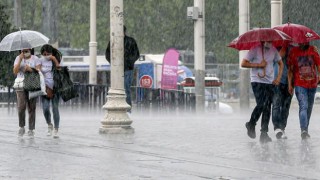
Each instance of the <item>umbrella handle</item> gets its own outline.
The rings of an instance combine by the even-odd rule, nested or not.
[[[263,75],[259,75],[261,74],[259,72],[258,75],[260,78],[264,78],[266,75],[266,70],[264,66],[263,71]]]
[[[263,78],[266,76],[266,67],[264,67],[263,70],[263,75],[260,75],[260,73],[258,73],[258,77]],[[262,44],[262,50],[261,48],[263,61],[265,61],[264,56],[264,49]]]

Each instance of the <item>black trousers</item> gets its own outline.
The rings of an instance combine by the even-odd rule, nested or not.
[[[261,115],[262,113],[261,126],[261,132],[268,132],[268,127],[270,119],[271,113],[271,105],[274,92],[274,86],[273,84],[269,84],[253,82],[251,84],[252,88],[255,98],[256,102],[256,106],[253,111],[251,115],[251,117],[249,123],[251,126],[255,126]]]

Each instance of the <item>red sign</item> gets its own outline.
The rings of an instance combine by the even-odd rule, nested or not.
[[[143,75],[140,79],[139,83],[140,81],[140,87],[147,88],[152,88],[153,82],[153,80],[151,76],[147,75]]]

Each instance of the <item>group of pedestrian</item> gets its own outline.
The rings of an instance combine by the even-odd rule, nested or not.
[[[45,82],[47,95],[41,96],[41,100],[42,104],[43,114],[48,125],[48,131],[47,135],[51,137],[52,133],[54,138],[58,138],[60,134],[58,134],[60,118],[58,104],[59,106],[59,93],[53,91],[54,87],[53,72],[53,67],[59,67],[62,58],[62,54],[55,48],[48,44],[41,46],[41,57],[39,58],[34,55],[34,49],[23,49],[20,53],[16,58],[14,62],[14,66],[13,70],[14,74],[18,77],[24,78],[25,72],[31,72],[33,68],[37,70],[42,72]],[[34,137],[35,131],[36,111],[36,107],[37,97],[29,98],[29,92],[23,89],[16,89],[17,100],[17,104],[19,123],[19,129],[18,134],[21,138],[25,133],[26,111],[28,109],[29,130],[27,134],[31,137]],[[50,102],[52,105],[52,110],[54,125],[51,122]]]
[[[316,91],[320,79],[318,74],[320,73],[320,58],[317,50],[315,46],[311,46],[309,42],[296,44],[292,43],[283,46],[278,49],[273,46],[271,42],[261,42],[261,44],[251,49],[242,61],[241,65],[242,67],[251,68],[250,75],[252,88],[256,101],[256,105],[251,115],[249,122],[246,122],[247,133],[250,138],[256,138],[255,126],[262,113],[260,142],[265,143],[273,141],[268,134],[268,127],[271,116],[275,134],[277,139],[286,139],[285,129],[287,125],[287,121],[291,102],[294,90],[299,104],[299,115],[301,134],[301,138],[304,139],[311,138],[308,129]],[[271,108],[272,110],[272,117],[271,114]]]

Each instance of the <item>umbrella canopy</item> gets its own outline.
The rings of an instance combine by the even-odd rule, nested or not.
[[[228,46],[239,50],[249,50],[253,47],[257,46],[258,45],[263,41],[272,41],[274,45],[275,44],[280,44],[285,42],[286,41],[291,41],[291,37],[286,34],[283,32],[275,29],[269,28],[256,28],[249,31],[248,31],[234,39]]]
[[[0,51],[14,51],[24,49],[29,49],[43,45],[48,43],[49,42],[49,38],[48,38],[39,32],[35,31],[27,30],[22,30],[15,32],[11,33],[4,37],[0,43]]]
[[[278,26],[276,26],[272,29],[276,29],[281,31],[287,34],[292,37],[292,41],[297,43],[301,43],[310,42],[310,41],[320,39],[320,37],[316,32],[309,28],[303,25],[290,23],[286,23]]]

